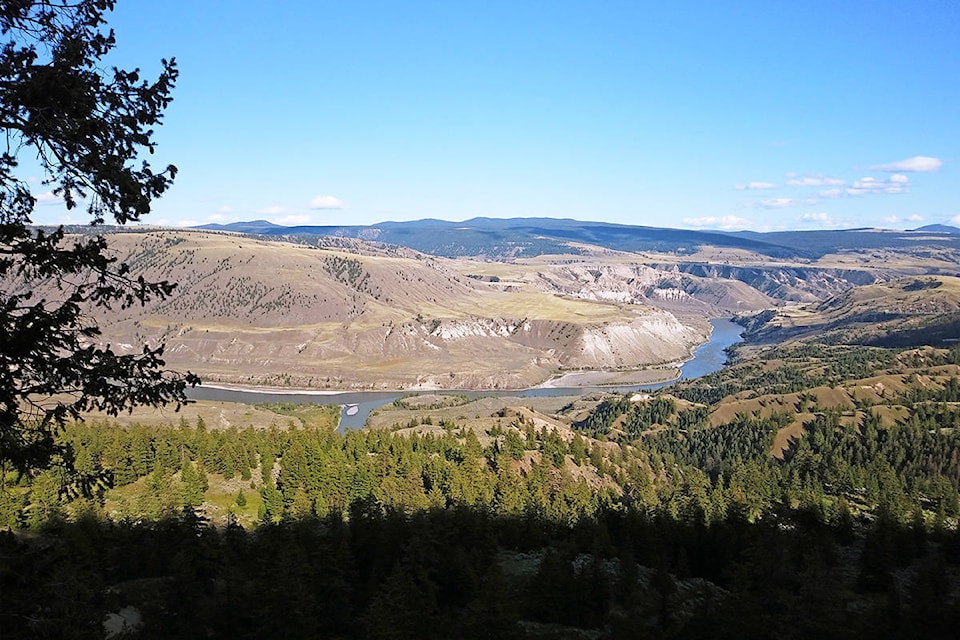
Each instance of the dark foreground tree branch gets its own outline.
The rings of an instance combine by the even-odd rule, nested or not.
[[[17,0],[0,3],[0,209],[0,467],[12,465],[21,469],[48,464],[55,452],[54,433],[59,426],[93,408],[114,415],[137,406],[185,402],[185,387],[200,382],[195,375],[164,370],[163,345],[145,346],[139,354],[119,354],[100,342],[100,330],[91,319],[94,309],[124,308],[169,296],[176,285],[132,277],[127,266],[108,253],[106,240],[100,235],[67,235],[62,227],[49,231],[33,227],[31,217],[37,202],[28,178],[20,173],[20,159],[39,164],[45,195],[61,199],[68,209],[84,206],[94,227],[109,219],[121,224],[139,220],[172,183],[177,169],[172,165],[156,172],[140,156],[154,151],[153,128],[160,123],[177,77],[175,61],[163,60],[159,77],[153,82],[141,79],[139,70],[103,69],[102,60],[115,45],[114,32],[104,30],[104,15],[114,8],[113,0]]]

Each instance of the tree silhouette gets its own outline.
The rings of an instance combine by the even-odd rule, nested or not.
[[[104,32],[104,14],[113,9],[113,0],[24,0],[0,3],[0,123],[7,147],[0,154],[0,464],[22,468],[47,464],[57,449],[53,438],[58,426],[92,408],[115,415],[134,406],[184,402],[184,388],[200,381],[192,374],[181,375],[164,370],[163,345],[145,346],[139,354],[119,354],[99,342],[100,330],[89,318],[94,308],[124,308],[169,296],[175,285],[132,277],[129,267],[109,254],[104,236],[91,233],[69,235],[62,226],[53,230],[33,227],[31,218],[39,197],[61,199],[68,210],[84,205],[93,229],[110,219],[120,224],[137,221],[150,212],[151,201],[168,190],[176,172],[174,165],[156,173],[140,155],[154,150],[153,127],[159,124],[178,74],[174,60],[164,60],[156,82],[142,81],[139,70],[108,69],[103,60],[116,44],[112,30]],[[43,194],[32,194],[28,175],[36,170],[41,174]],[[40,167],[20,168],[20,159],[35,158]]]

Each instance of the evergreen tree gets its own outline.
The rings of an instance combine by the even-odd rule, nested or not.
[[[283,499],[282,495],[271,480],[265,481],[260,490],[262,500],[259,512],[259,516],[262,522],[267,523],[279,523],[283,518],[285,513]]]
[[[506,430],[504,437],[505,448],[506,450],[514,460],[520,460],[524,455],[526,448],[526,443],[524,438],[522,438],[517,430],[511,428]]]
[[[26,509],[27,515],[27,523],[31,528],[38,529],[64,521],[64,513],[60,495],[62,485],[59,475],[50,469],[39,474],[34,480],[28,496],[29,501]]]
[[[184,456],[181,464],[180,475],[182,501],[184,505],[199,506],[204,502],[204,495],[206,488],[206,479],[204,473],[201,478],[201,473],[190,459]]]

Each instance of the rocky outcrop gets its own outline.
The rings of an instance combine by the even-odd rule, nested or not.
[[[812,302],[825,299],[856,286],[872,284],[894,277],[893,273],[886,275],[882,272],[866,270],[784,266],[777,265],[765,266],[742,266],[694,262],[680,262],[671,264],[654,264],[649,266],[662,271],[688,275],[712,281],[737,281],[743,283],[775,300],[797,302]]]
[[[540,286],[546,290],[581,299],[647,305],[682,313],[715,316],[759,310],[776,304],[776,300],[748,284],[733,278],[712,278],[684,273],[673,266],[652,267],[640,264],[601,264],[580,263],[553,267],[538,274]]]
[[[921,276],[855,288],[822,302],[778,311],[769,310],[740,320],[746,328],[745,336],[750,342],[775,343],[796,338],[834,344],[851,344],[896,347],[953,345],[960,330],[960,278],[945,276]]]

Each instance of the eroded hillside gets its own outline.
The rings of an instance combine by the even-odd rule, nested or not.
[[[960,337],[960,278],[949,276],[916,276],[847,290],[822,302],[762,313],[746,320],[748,338],[754,342],[777,343],[787,340],[815,340],[828,343],[902,347],[953,342]]]
[[[913,264],[906,254],[878,265],[859,253],[822,255],[816,262],[776,261],[748,248],[703,246],[680,255],[632,253],[569,241],[571,252],[500,261],[430,256],[409,248],[357,238],[318,235],[289,238],[200,231],[155,229],[113,234],[110,239],[116,255],[149,280],[167,279],[179,284],[174,296],[162,302],[101,317],[105,340],[121,351],[139,349],[141,344],[166,341],[169,366],[197,371],[209,382],[343,389],[517,388],[534,385],[568,370],[624,371],[658,367],[664,379],[709,335],[708,318],[770,310],[763,318],[803,318],[818,314],[828,321],[841,301],[900,275],[936,267]],[[780,320],[775,339],[801,331],[799,323]],[[822,306],[790,307],[798,301],[811,301]],[[835,325],[849,325],[848,318],[837,318]]]
[[[666,265],[660,268],[644,264],[641,256],[611,252],[599,255],[581,256],[543,256],[504,263],[468,263],[460,269],[478,269],[477,277],[496,281],[502,290],[531,289],[554,293],[561,296],[594,301],[648,305],[668,310],[682,317],[719,317],[772,307],[780,301],[737,279],[724,277],[704,277],[682,273],[675,265]]]
[[[594,300],[542,286],[506,287],[466,276],[452,262],[403,249],[350,243],[330,248],[207,232],[163,230],[111,235],[113,251],[147,279],[165,279],[179,283],[175,295],[164,301],[112,313],[101,319],[105,340],[120,350],[138,349],[139,343],[166,341],[168,366],[194,370],[208,381],[332,388],[509,388],[534,385],[567,368],[627,369],[678,362],[688,357],[693,346],[705,340],[710,328],[703,317],[678,319],[672,312],[633,300]]]

